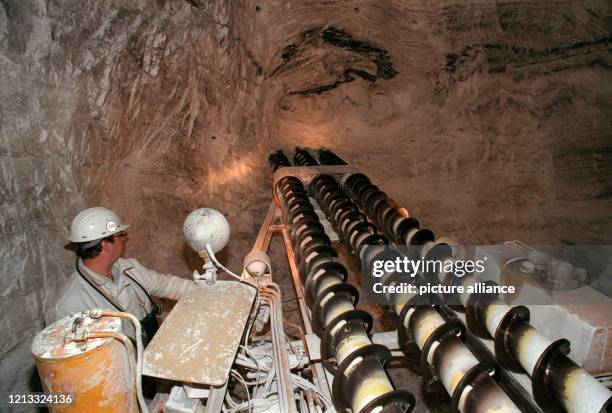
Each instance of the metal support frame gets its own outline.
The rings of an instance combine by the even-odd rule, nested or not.
[[[221,412],[227,390],[229,380],[227,380],[224,385],[217,387],[210,387],[207,401],[204,409],[204,413],[216,413]]]
[[[267,253],[273,233],[280,233],[283,239],[286,256],[288,261],[300,311],[306,335],[313,335],[310,311],[304,300],[304,292],[300,280],[294,252],[292,247],[288,230],[286,225],[275,202],[273,200],[269,207],[255,242],[252,249]],[[324,368],[321,362],[313,362],[311,370],[315,382],[327,398],[331,399],[331,389],[333,378]],[[308,348],[305,342],[304,347]]]

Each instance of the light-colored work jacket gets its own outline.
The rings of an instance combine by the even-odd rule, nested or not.
[[[134,315],[138,320],[142,320],[153,307],[143,288],[146,289],[149,295],[177,300],[183,295],[193,290],[196,286],[193,280],[162,274],[145,267],[133,258],[127,259],[119,258],[112,268],[112,278],[101,275],[88,268],[80,258],[78,262],[78,269],[86,277],[99,289],[103,289],[106,294],[125,311]],[[58,320],[71,314],[97,308],[119,311],[116,307],[81,276],[76,268],[57,295],[54,311],[54,319]],[[123,332],[134,340],[135,336],[133,328],[127,320],[123,320]],[[136,280],[136,284],[132,279]]]

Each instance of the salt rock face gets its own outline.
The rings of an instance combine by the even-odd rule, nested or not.
[[[225,253],[230,264],[239,265],[268,201],[266,155],[269,149],[262,131],[263,120],[256,97],[257,70],[240,38],[250,25],[248,13],[241,13],[238,4],[220,2],[203,4],[173,1],[144,6],[136,10],[123,12],[122,19],[93,15],[104,29],[100,38],[91,38],[91,70],[83,74],[80,104],[71,120],[68,135],[75,177],[88,202],[109,205],[133,225],[128,253],[159,270],[185,276],[188,272],[186,259],[197,261],[197,256],[183,243],[182,222],[193,209],[205,206],[224,212],[236,236],[231,241],[233,248]],[[100,40],[107,44],[102,59],[97,58]],[[74,41],[83,42],[80,34]]]
[[[103,0],[66,1],[8,0],[0,3],[0,78],[2,125],[0,190],[3,209],[0,289],[2,314],[17,313],[0,321],[5,335],[0,343],[1,355],[43,326],[43,315],[75,262],[72,253],[64,249],[70,220],[82,208],[99,205],[110,207],[131,226],[128,253],[156,270],[185,276],[202,264],[183,240],[181,225],[190,211],[205,206],[224,212],[233,232],[228,245],[218,257],[231,268],[238,270],[271,201],[267,155],[278,147],[290,152],[295,146],[328,147],[363,172],[428,228],[467,243],[496,243],[516,238],[529,243],[609,243],[612,226],[610,124],[612,87],[610,41],[611,12],[607,2],[480,1],[468,4],[460,1],[273,1],[269,2],[176,0],[140,1]]]

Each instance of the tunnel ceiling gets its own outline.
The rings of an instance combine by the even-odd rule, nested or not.
[[[0,2],[0,43],[3,60],[4,153],[9,157],[3,183],[12,212],[4,223],[8,233],[26,233],[3,251],[17,251],[5,265],[5,271],[43,272],[49,292],[63,280],[56,275],[70,266],[70,254],[62,250],[35,256],[43,246],[61,247],[70,220],[81,207],[103,204],[115,209],[132,227],[129,254],[162,271],[186,274],[196,259],[183,242],[181,228],[184,217],[196,206],[211,206],[227,214],[233,233],[223,258],[235,269],[250,246],[271,199],[267,154],[276,148],[328,147],[373,178],[386,192],[437,233],[470,243],[495,243],[517,238],[527,242],[609,243],[611,230],[612,160],[611,6],[608,1],[333,1],[243,1],[159,0],[155,1],[85,0],[80,2],[7,0]],[[2,287],[8,293],[35,281],[10,276]]]

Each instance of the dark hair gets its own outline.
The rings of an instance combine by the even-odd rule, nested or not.
[[[89,242],[83,243],[77,243],[76,253],[78,257],[84,260],[88,259],[92,259],[98,256],[102,250],[102,246],[101,245],[102,241],[114,242],[114,238],[112,235],[101,239],[100,242],[95,245],[85,248],[84,246]]]

